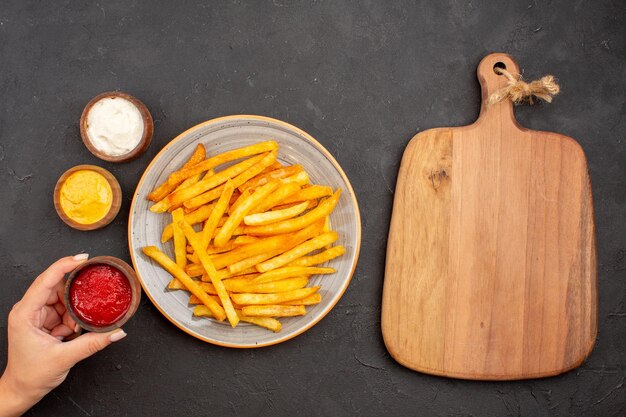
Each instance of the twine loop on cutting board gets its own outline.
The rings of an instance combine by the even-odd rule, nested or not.
[[[494,71],[499,74],[504,75],[508,81],[508,85],[493,93],[488,100],[489,104],[495,104],[507,98],[509,98],[515,104],[519,104],[527,100],[530,104],[534,103],[534,96],[549,103],[552,101],[552,97],[559,93],[560,88],[556,81],[555,77],[551,75],[547,75],[538,80],[528,83],[522,80],[521,74],[516,77],[504,69],[497,66]]]

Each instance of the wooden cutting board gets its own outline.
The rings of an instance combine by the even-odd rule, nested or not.
[[[418,134],[409,143],[404,153],[398,177],[388,242],[382,311],[382,332],[388,352],[402,365],[421,372],[464,379],[507,380],[552,376],[577,367],[591,353],[597,333],[597,263],[591,187],[584,152],[574,139],[555,133],[529,130],[520,126],[515,119],[511,102],[507,99],[493,105],[486,102],[492,93],[506,85],[505,77],[494,72],[494,66],[503,64],[510,73],[519,74],[518,66],[507,54],[490,54],[482,60],[477,71],[482,90],[482,107],[478,120],[470,126],[432,129]]]

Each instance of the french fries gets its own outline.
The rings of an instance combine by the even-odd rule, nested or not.
[[[256,265],[256,269],[260,272],[266,272],[285,265],[301,257],[306,254],[335,242],[338,238],[338,234],[335,231],[331,232],[325,233],[309,240],[282,254],[269,260]]]
[[[238,187],[240,192],[263,185],[272,180],[290,177],[303,171],[302,166],[298,165],[294,165],[292,166],[284,167],[269,172],[263,175],[258,176],[249,180]]]
[[[214,299],[210,298],[202,288],[193,280],[174,262],[166,255],[157,248],[153,246],[143,247],[144,254],[155,260],[159,264],[182,283],[193,295],[197,296],[210,311],[217,320],[222,321],[227,317],[224,310]]]
[[[215,246],[220,247],[226,244],[245,216],[253,207],[259,203],[276,188],[278,187],[279,183],[277,182],[271,182],[256,189],[254,193],[248,197],[229,215],[228,219],[224,225],[216,235],[214,241]]]
[[[333,194],[332,188],[327,186],[314,185],[302,189],[298,192],[283,201],[282,203],[285,204],[298,202],[312,200],[320,198],[329,196]]]
[[[215,204],[210,204],[201,207],[194,211],[184,216],[185,221],[192,225],[199,223],[208,219],[213,208]],[[173,226],[171,223],[164,228],[161,239],[161,244],[166,242],[173,237]]]
[[[176,185],[184,181],[185,179],[197,174],[214,168],[222,164],[246,157],[261,154],[265,152],[274,151],[278,149],[278,145],[274,140],[260,143],[226,152],[203,161],[174,173],[168,177],[168,183]]]
[[[332,247],[321,253],[311,256],[302,257],[294,260],[288,263],[287,266],[311,266],[321,264],[344,254],[345,252],[345,248],[339,245],[339,246]]]
[[[203,193],[206,191],[218,186],[254,165],[262,159],[265,155],[260,155],[243,161],[207,178],[200,181],[192,186],[172,193],[151,207],[150,211],[157,213],[161,213],[167,211],[170,207],[183,204],[187,200]]]
[[[318,291],[320,287],[309,287],[285,292],[264,294],[252,293],[241,293],[232,295],[233,301],[240,305],[264,305],[277,304],[302,299],[311,295]]]
[[[263,226],[254,226],[244,227],[243,233],[262,236],[277,234],[286,233],[301,229],[321,218],[323,218],[330,214],[338,202],[342,190],[337,190],[332,196],[323,201],[314,209],[296,218],[283,221],[276,223]]]
[[[288,279],[260,284],[251,284],[249,278],[234,278],[225,280],[224,283],[228,291],[236,293],[263,293],[265,294],[280,293],[304,288],[308,283],[309,279],[306,277],[296,277]]]
[[[293,305],[295,306],[302,305],[302,306],[319,304],[321,302],[322,298],[321,294],[319,292],[305,298],[293,301],[287,302],[282,303],[282,305]]]
[[[253,279],[253,283],[265,283],[302,275],[307,276],[319,274],[331,274],[336,272],[334,268],[311,267],[305,267],[293,266],[291,267],[285,267],[272,270],[261,274]]]
[[[184,220],[184,215],[183,211],[180,207],[172,212],[173,229],[174,237],[174,247],[175,257],[176,263],[179,267],[184,269],[187,263],[186,254],[186,241],[185,236],[182,230],[179,226],[179,223]]]
[[[230,180],[225,184],[218,201],[212,211],[211,214],[204,225],[202,233],[202,246],[206,248],[214,236],[215,231],[217,228],[219,220],[221,219],[228,207],[228,203],[234,191],[234,185]]]
[[[227,319],[233,328],[243,321],[278,333],[282,326],[277,318],[306,315],[306,307],[322,302],[321,286],[309,286],[310,276],[335,273],[335,268],[320,266],[344,254],[347,250],[341,245],[333,246],[341,237],[331,228],[330,217],[340,198],[341,190],[318,184],[310,184],[311,179],[301,165],[283,166],[277,161],[278,144],[271,140],[236,149],[214,156],[207,156],[204,146],[198,146],[189,160],[147,197],[156,203],[149,209],[155,213],[171,212],[172,222],[162,230],[161,241],[164,245],[173,238],[174,260],[153,245],[143,248],[144,253],[173,275],[166,288],[172,291],[189,291],[194,316],[211,318],[221,321]],[[226,163],[230,164],[225,169],[219,166]]]
[[[204,269],[209,276],[216,290],[229,321],[232,327],[234,327],[238,324],[239,320],[225,287],[217,273],[215,267],[206,253],[205,247],[203,247],[201,239],[197,237],[195,232],[190,225],[182,220],[179,224],[183,231],[185,236],[197,253]]]
[[[305,211],[309,205],[308,201],[304,202],[286,209],[253,214],[248,215],[244,217],[244,223],[249,226],[256,226],[269,224],[295,217]]]
[[[240,309],[237,312],[241,321],[250,323],[271,330],[275,332],[279,332],[282,328],[280,321],[273,318],[267,317],[254,317],[244,316]],[[203,305],[194,306],[193,315],[197,317],[214,317],[211,311]]]
[[[306,308],[302,305],[293,306],[287,305],[253,305],[249,306],[242,307],[242,314],[252,317],[288,317],[304,315],[306,314]]]
[[[152,192],[148,195],[148,199],[154,202],[157,202],[164,198],[174,190],[177,186],[171,184],[167,181],[159,186]],[[183,165],[182,170],[190,167],[195,165],[205,159],[205,148],[203,144],[198,144],[192,155],[187,162]]]
[[[254,165],[242,172],[231,180],[235,188],[236,187],[251,178],[257,175],[276,160],[276,152],[270,152]],[[215,199],[220,195],[222,186],[221,186],[184,202],[185,206],[191,209],[198,207]]]

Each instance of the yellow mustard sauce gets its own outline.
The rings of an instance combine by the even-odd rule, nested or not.
[[[60,191],[60,204],[63,211],[66,215],[74,221],[80,224],[92,224],[104,218],[111,208],[113,194],[110,184],[104,176],[94,171],[88,170],[80,170],[71,174],[64,182]]]

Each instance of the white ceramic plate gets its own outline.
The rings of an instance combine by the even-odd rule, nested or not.
[[[132,262],[146,294],[163,315],[178,327],[189,334],[207,342],[223,346],[243,348],[268,346],[288,340],[306,331],[322,319],[334,306],[347,288],[356,266],[360,249],[361,231],[360,216],[356,197],[347,177],[337,162],[325,148],[305,132],[284,122],[266,117],[242,115],[223,117],[202,123],[182,133],[162,149],[149,165],[140,180],[132,202],[129,221],[129,245]],[[169,215],[152,213],[148,210],[151,204],[145,197],[186,161],[198,143],[204,143],[208,155],[215,155],[225,151],[267,140],[276,140],[279,144],[278,160],[285,164],[301,164],[310,176],[312,183],[328,185],[342,189],[341,198],[331,216],[331,225],[339,234],[338,243],[346,248],[346,254],[328,262],[337,272],[331,275],[310,277],[310,285],[321,285],[322,303],[307,307],[307,315],[293,318],[281,318],[282,330],[277,333],[246,323],[241,323],[234,329],[226,322],[218,322],[212,319],[192,317],[192,310],[188,305],[188,293],[184,291],[170,291],[165,288],[171,278],[169,274],[142,253],[141,247],[155,245],[174,258],[172,243],[160,244],[161,231],[170,220]]]

